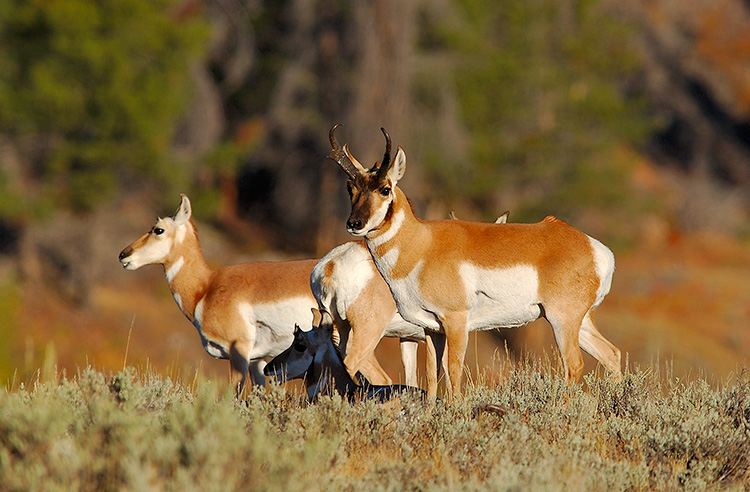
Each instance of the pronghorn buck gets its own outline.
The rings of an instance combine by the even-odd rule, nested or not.
[[[390,399],[404,391],[421,391],[416,387],[400,385],[374,385],[365,380],[360,385],[350,375],[333,341],[334,330],[333,319],[328,312],[313,309],[313,328],[309,331],[303,331],[295,325],[293,341],[289,347],[269,362],[263,372],[268,376],[274,376],[280,382],[301,378],[305,379],[308,401],[315,402],[320,395],[332,396],[338,394],[352,402],[372,399],[383,402]]]
[[[445,333],[446,340],[449,395],[459,392],[469,331],[521,326],[543,316],[551,325],[562,357],[566,379],[576,381],[583,371],[583,360],[579,346],[596,358],[619,379],[620,373],[620,351],[600,334],[594,325],[592,313],[609,291],[614,270],[614,255],[603,244],[550,215],[536,224],[489,224],[448,220],[422,221],[416,217],[406,196],[397,186],[406,169],[406,154],[400,146],[391,160],[391,141],[387,131],[381,129],[386,139],[386,151],[381,165],[366,170],[352,155],[346,145],[341,149],[335,138],[336,125],[330,131],[331,157],[348,175],[347,187],[351,200],[351,212],[345,226],[351,235],[363,237],[377,268],[389,286],[402,318],[427,330]],[[428,388],[431,395],[437,388]]]
[[[398,313],[396,305],[386,283],[378,272],[364,241],[353,241],[336,247],[323,257],[314,268],[310,280],[312,290],[322,311],[331,313],[340,337],[339,350],[344,356],[344,363],[351,377],[355,377],[363,361],[368,359],[383,336],[400,338],[400,345],[407,385],[417,386],[417,342],[426,340],[424,330],[416,325],[406,322]],[[432,333],[436,353],[429,350],[426,358],[428,387],[437,385],[437,362],[442,358],[443,338]],[[496,218],[496,223],[506,223],[509,211]],[[380,378],[386,385],[392,382],[384,372]],[[450,217],[457,220],[452,211]]]
[[[317,260],[247,263],[224,267],[217,270],[210,269],[203,257],[195,225],[191,217],[191,204],[187,196],[182,194],[180,206],[172,217],[158,219],[150,231],[121,251],[118,258],[125,269],[134,270],[148,264],[160,264],[164,266],[167,281],[176,303],[187,318],[198,330],[204,349],[213,357],[230,360],[231,367],[238,374],[237,395],[242,391],[249,370],[253,384],[262,385],[266,382],[262,371],[266,361],[283,351],[291,343],[295,324],[310,324],[312,310],[317,304],[309,288],[309,276]]]
[[[183,194],[178,208],[172,217],[159,219],[149,232],[122,250],[118,258],[125,269],[134,270],[148,264],[160,264],[164,266],[166,277],[176,303],[187,318],[197,329],[204,348],[213,357],[227,359],[239,377],[237,388],[238,397],[244,386],[248,371],[254,384],[264,385],[263,368],[265,362],[287,348],[292,339],[295,323],[307,327],[311,319],[311,309],[318,305],[309,287],[310,274],[317,260],[245,263],[213,270],[209,268],[204,259],[193,220],[190,200]],[[363,372],[378,374],[384,372],[373,355],[363,361]]]

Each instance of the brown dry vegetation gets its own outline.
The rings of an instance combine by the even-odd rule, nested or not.
[[[88,368],[69,378],[53,378],[0,391],[0,471],[4,490],[171,490],[190,491],[277,490],[281,491],[346,490],[744,490],[750,479],[750,381],[747,371],[715,387],[702,378],[682,384],[672,374],[660,374],[659,365],[626,373],[622,384],[587,377],[588,386],[568,385],[550,365],[527,361],[517,364],[505,364],[496,385],[482,381],[467,386],[465,394],[450,403],[419,401],[408,397],[387,406],[367,402],[351,405],[339,398],[324,398],[316,405],[304,405],[297,394],[276,386],[252,394],[240,404],[210,381],[185,385],[147,372],[128,369],[109,376]],[[490,402],[504,411],[475,415],[473,409]]]

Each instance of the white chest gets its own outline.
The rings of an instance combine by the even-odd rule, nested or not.
[[[419,276],[424,264],[421,260],[412,271],[406,277],[399,279],[386,278],[387,282],[395,300],[399,313],[405,320],[422,328],[434,331],[442,331],[438,320],[444,311],[440,305],[427,302],[423,295],[419,280]],[[395,255],[397,256],[398,250],[394,248],[389,253],[396,251]]]

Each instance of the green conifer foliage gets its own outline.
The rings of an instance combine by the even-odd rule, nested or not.
[[[170,165],[174,165],[168,154],[176,124],[190,97],[189,66],[200,57],[208,34],[207,26],[200,16],[180,9],[184,3],[171,0],[7,0],[0,7],[0,133],[15,145],[24,147],[23,157],[34,156],[25,180],[33,184],[21,190],[0,172],[0,215],[16,215],[21,194],[24,207],[38,211],[44,202],[78,211],[91,210],[117,188],[118,179],[139,172],[160,181],[170,173]]]
[[[624,198],[622,179],[628,165],[616,157],[618,147],[625,143],[638,144],[650,127],[643,105],[627,95],[627,81],[639,65],[633,29],[601,0],[511,0],[500,2],[458,0],[455,4],[459,16],[444,21],[433,35],[456,53],[455,82],[459,97],[460,115],[469,137],[471,172],[463,172],[461,180],[452,175],[450,163],[438,163],[433,171],[442,184],[453,187],[455,195],[471,197],[484,207],[492,197],[512,192],[515,197],[514,214],[517,220],[538,218],[542,200],[547,211],[563,214],[577,207],[619,205]]]

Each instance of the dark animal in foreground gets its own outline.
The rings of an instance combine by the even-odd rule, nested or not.
[[[303,331],[295,325],[294,338],[292,345],[269,362],[264,371],[266,376],[274,376],[280,383],[295,379],[305,379],[308,399],[313,403],[321,395],[331,396],[337,393],[351,402],[373,399],[380,402],[385,402],[404,392],[416,392],[424,396],[423,390],[413,386],[399,385],[372,385],[364,377],[360,377],[360,385],[350,376],[332,339],[334,328],[331,314],[313,309],[313,328],[309,331]]]

